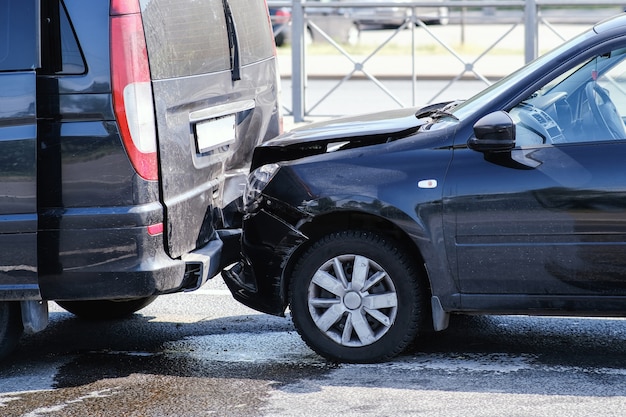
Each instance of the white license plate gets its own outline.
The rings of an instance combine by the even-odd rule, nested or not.
[[[197,149],[199,153],[205,153],[215,149],[229,145],[235,142],[235,115],[231,115],[225,117],[199,122],[195,125]]]

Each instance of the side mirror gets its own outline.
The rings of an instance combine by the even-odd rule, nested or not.
[[[509,114],[504,111],[496,111],[485,116],[478,120],[473,127],[475,136],[468,140],[468,147],[476,151],[488,153],[489,152],[503,152],[510,151],[515,145],[515,125]]]

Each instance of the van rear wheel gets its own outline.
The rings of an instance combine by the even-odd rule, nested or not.
[[[77,301],[56,301],[60,306],[71,313],[81,318],[92,320],[108,320],[119,319],[127,317],[147,306],[155,300],[158,296],[147,297],[129,300],[99,300]]]
[[[0,359],[2,359],[10,354],[14,350],[18,343],[23,331],[20,308],[20,304],[17,302],[0,302]]]

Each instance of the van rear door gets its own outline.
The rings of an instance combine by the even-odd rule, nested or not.
[[[36,188],[37,172],[36,168],[37,148],[36,91],[35,69],[40,66],[39,51],[39,0],[0,0],[0,248],[0,295],[3,300],[34,299],[40,297],[37,282],[37,209]]]
[[[265,0],[141,0],[141,10],[150,66],[157,130],[158,152],[162,199],[166,213],[165,227],[168,253],[175,258],[207,243],[220,221],[220,209],[223,204],[225,173],[247,170],[254,146],[278,133],[277,80],[274,45]]]

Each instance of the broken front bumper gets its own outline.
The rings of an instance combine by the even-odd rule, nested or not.
[[[285,273],[285,268],[288,264],[291,256],[298,247],[307,240],[303,234],[286,222],[265,210],[261,210],[248,216],[243,222],[242,247],[242,255],[241,260],[228,270],[222,271],[222,275],[234,298],[238,301],[252,308],[265,313],[282,316],[288,304],[287,294],[289,277]]]

